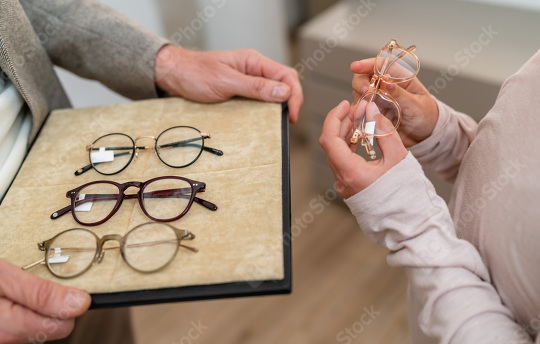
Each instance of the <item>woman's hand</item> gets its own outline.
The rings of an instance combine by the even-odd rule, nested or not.
[[[431,135],[438,119],[438,108],[434,99],[420,81],[416,77],[409,81],[400,83],[388,84],[384,83],[382,89],[390,94],[397,101],[401,108],[401,123],[397,130],[406,148],[410,147],[422,141]],[[353,93],[353,97],[356,102],[367,90],[374,71],[375,58],[352,62],[350,69],[355,74],[352,81]]]
[[[355,152],[359,146],[350,144],[350,140],[352,125],[352,116],[350,104],[346,101],[342,101],[337,107],[330,111],[325,120],[319,142],[327,155],[328,161],[335,177],[337,190],[344,198],[348,198],[365,189],[386,172],[401,161],[408,154],[397,132],[376,140],[383,156],[378,160],[368,162]],[[393,129],[393,124],[380,113],[375,112],[372,116],[378,127]]]

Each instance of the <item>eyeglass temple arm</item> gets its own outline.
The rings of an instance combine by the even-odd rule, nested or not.
[[[92,251],[95,249],[89,248],[62,248],[62,253],[71,252],[77,252]],[[27,270],[35,266],[40,264],[46,260],[45,258],[44,258],[25,266],[21,267],[22,270]],[[41,251],[45,251],[46,250],[43,246],[44,242],[39,242],[38,246]],[[51,253],[50,251],[49,257],[56,255],[56,251],[52,251]],[[119,247],[106,247],[108,248],[103,248],[103,250],[107,250],[117,248]]]
[[[199,140],[201,140],[201,138],[192,138],[194,139],[190,139],[179,141],[174,142],[158,146],[158,148],[167,148],[192,146],[200,147],[202,145],[190,143]],[[203,149],[204,150],[211,153],[216,155],[221,156],[223,155],[223,151],[220,150],[215,148],[204,146]],[[206,137],[204,138],[210,138],[208,137],[210,136]]]
[[[189,198],[191,195],[191,188],[178,188],[178,189],[156,190],[158,191],[146,192],[144,193],[144,197],[152,198],[156,198],[169,197],[174,196],[184,198]],[[211,202],[195,196],[194,201],[202,205],[208,209],[214,211],[218,209],[217,205]],[[199,189],[198,192],[202,192],[205,190]],[[125,198],[130,198],[127,194]]]

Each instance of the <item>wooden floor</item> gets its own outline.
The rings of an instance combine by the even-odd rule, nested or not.
[[[293,136],[291,140],[292,218],[294,224],[298,219],[304,226],[297,227],[292,245],[293,259],[293,292],[289,295],[193,302],[137,307],[131,309],[138,343],[173,344],[240,344],[245,343],[270,344],[385,343],[409,343],[406,315],[406,278],[403,270],[388,267],[385,260],[386,252],[373,244],[362,234],[353,217],[340,199],[328,205],[313,207],[320,194],[314,186],[315,182],[311,176],[313,165],[310,161],[306,146]]]

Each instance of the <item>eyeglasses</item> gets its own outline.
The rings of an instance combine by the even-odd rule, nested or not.
[[[195,248],[181,244],[182,240],[195,240],[195,235],[187,230],[178,229],[167,224],[159,223],[146,223],[133,228],[124,236],[115,234],[107,235],[100,238],[90,230],[81,228],[70,229],[62,232],[48,240],[38,243],[38,247],[41,251],[45,251],[45,258],[22,268],[26,270],[43,262],[52,274],[61,278],[70,278],[78,276],[85,272],[96,262],[101,263],[106,251],[119,248],[123,259],[134,270],[145,273],[155,272],[163,268],[173,261],[180,246],[195,252],[199,251]],[[103,247],[107,241],[117,241],[120,246],[110,247]]]
[[[195,196],[197,193],[205,191],[206,184],[204,183],[177,176],[165,176],[151,179],[145,182],[132,181],[121,184],[111,181],[96,181],[85,184],[67,192],[65,196],[71,199],[71,204],[53,213],[51,219],[56,219],[71,211],[74,219],[81,225],[92,226],[102,224],[112,217],[120,207],[124,199],[130,199],[137,198],[140,206],[145,215],[152,220],[160,222],[168,222],[177,220],[187,213],[194,201],[213,211],[218,210],[215,204]],[[129,187],[140,188],[136,194],[124,194]]]
[[[86,147],[86,149],[89,153],[90,164],[78,169],[74,175],[79,175],[93,168],[99,173],[105,175],[111,175],[116,174],[122,171],[130,164],[134,157],[138,157],[139,150],[143,150],[154,149],[158,158],[169,167],[180,168],[188,166],[194,163],[199,157],[203,150],[219,156],[223,155],[223,151],[213,148],[204,146],[204,140],[211,138],[210,134],[202,133],[197,129],[189,126],[177,126],[167,129],[156,137],[151,136],[142,136],[138,137],[134,140],[128,135],[121,133],[113,133],[102,136]],[[155,141],[154,147],[146,146],[138,146],[137,142],[142,139],[151,139]]]
[[[412,52],[417,48],[413,45],[407,48],[401,46],[394,40],[392,40],[382,48],[375,60],[374,73],[371,79],[370,86],[366,92],[353,107],[354,120],[353,121],[353,134],[350,142],[355,144],[362,138],[362,145],[366,147],[366,152],[370,155],[371,159],[375,159],[376,155],[373,145],[373,138],[378,138],[390,135],[398,128],[401,120],[401,112],[400,107],[396,100],[389,94],[381,89],[380,90],[381,82],[388,83],[398,83],[407,81],[413,79],[418,73],[420,66],[419,58]],[[383,115],[392,122],[393,126],[392,130],[382,129],[386,126],[377,126],[375,118],[378,113]]]

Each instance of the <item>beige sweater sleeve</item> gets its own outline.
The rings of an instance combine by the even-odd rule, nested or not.
[[[477,250],[469,242],[457,238],[454,226],[446,204],[437,194],[415,158],[409,153],[406,158],[363,191],[345,200],[365,234],[373,241],[389,250],[387,260],[390,266],[405,266],[409,284],[408,302],[410,330],[413,343],[506,343],[532,343],[529,337],[515,321],[511,312],[503,305],[497,292],[490,282],[490,275]]]
[[[82,77],[98,81],[114,91],[132,99],[143,99],[157,97],[154,76],[154,64],[157,51],[169,41],[156,35],[109,7],[96,0],[73,0],[63,1],[55,0],[41,1],[21,0],[21,4],[30,20],[37,35],[54,64],[66,69]]]
[[[469,146],[476,135],[477,127],[477,123],[470,117],[463,113],[456,111],[444,103],[437,100],[439,115],[437,123],[431,136],[418,144],[410,148],[410,151],[424,167],[431,169],[443,180],[453,183],[455,180],[462,160]]]

